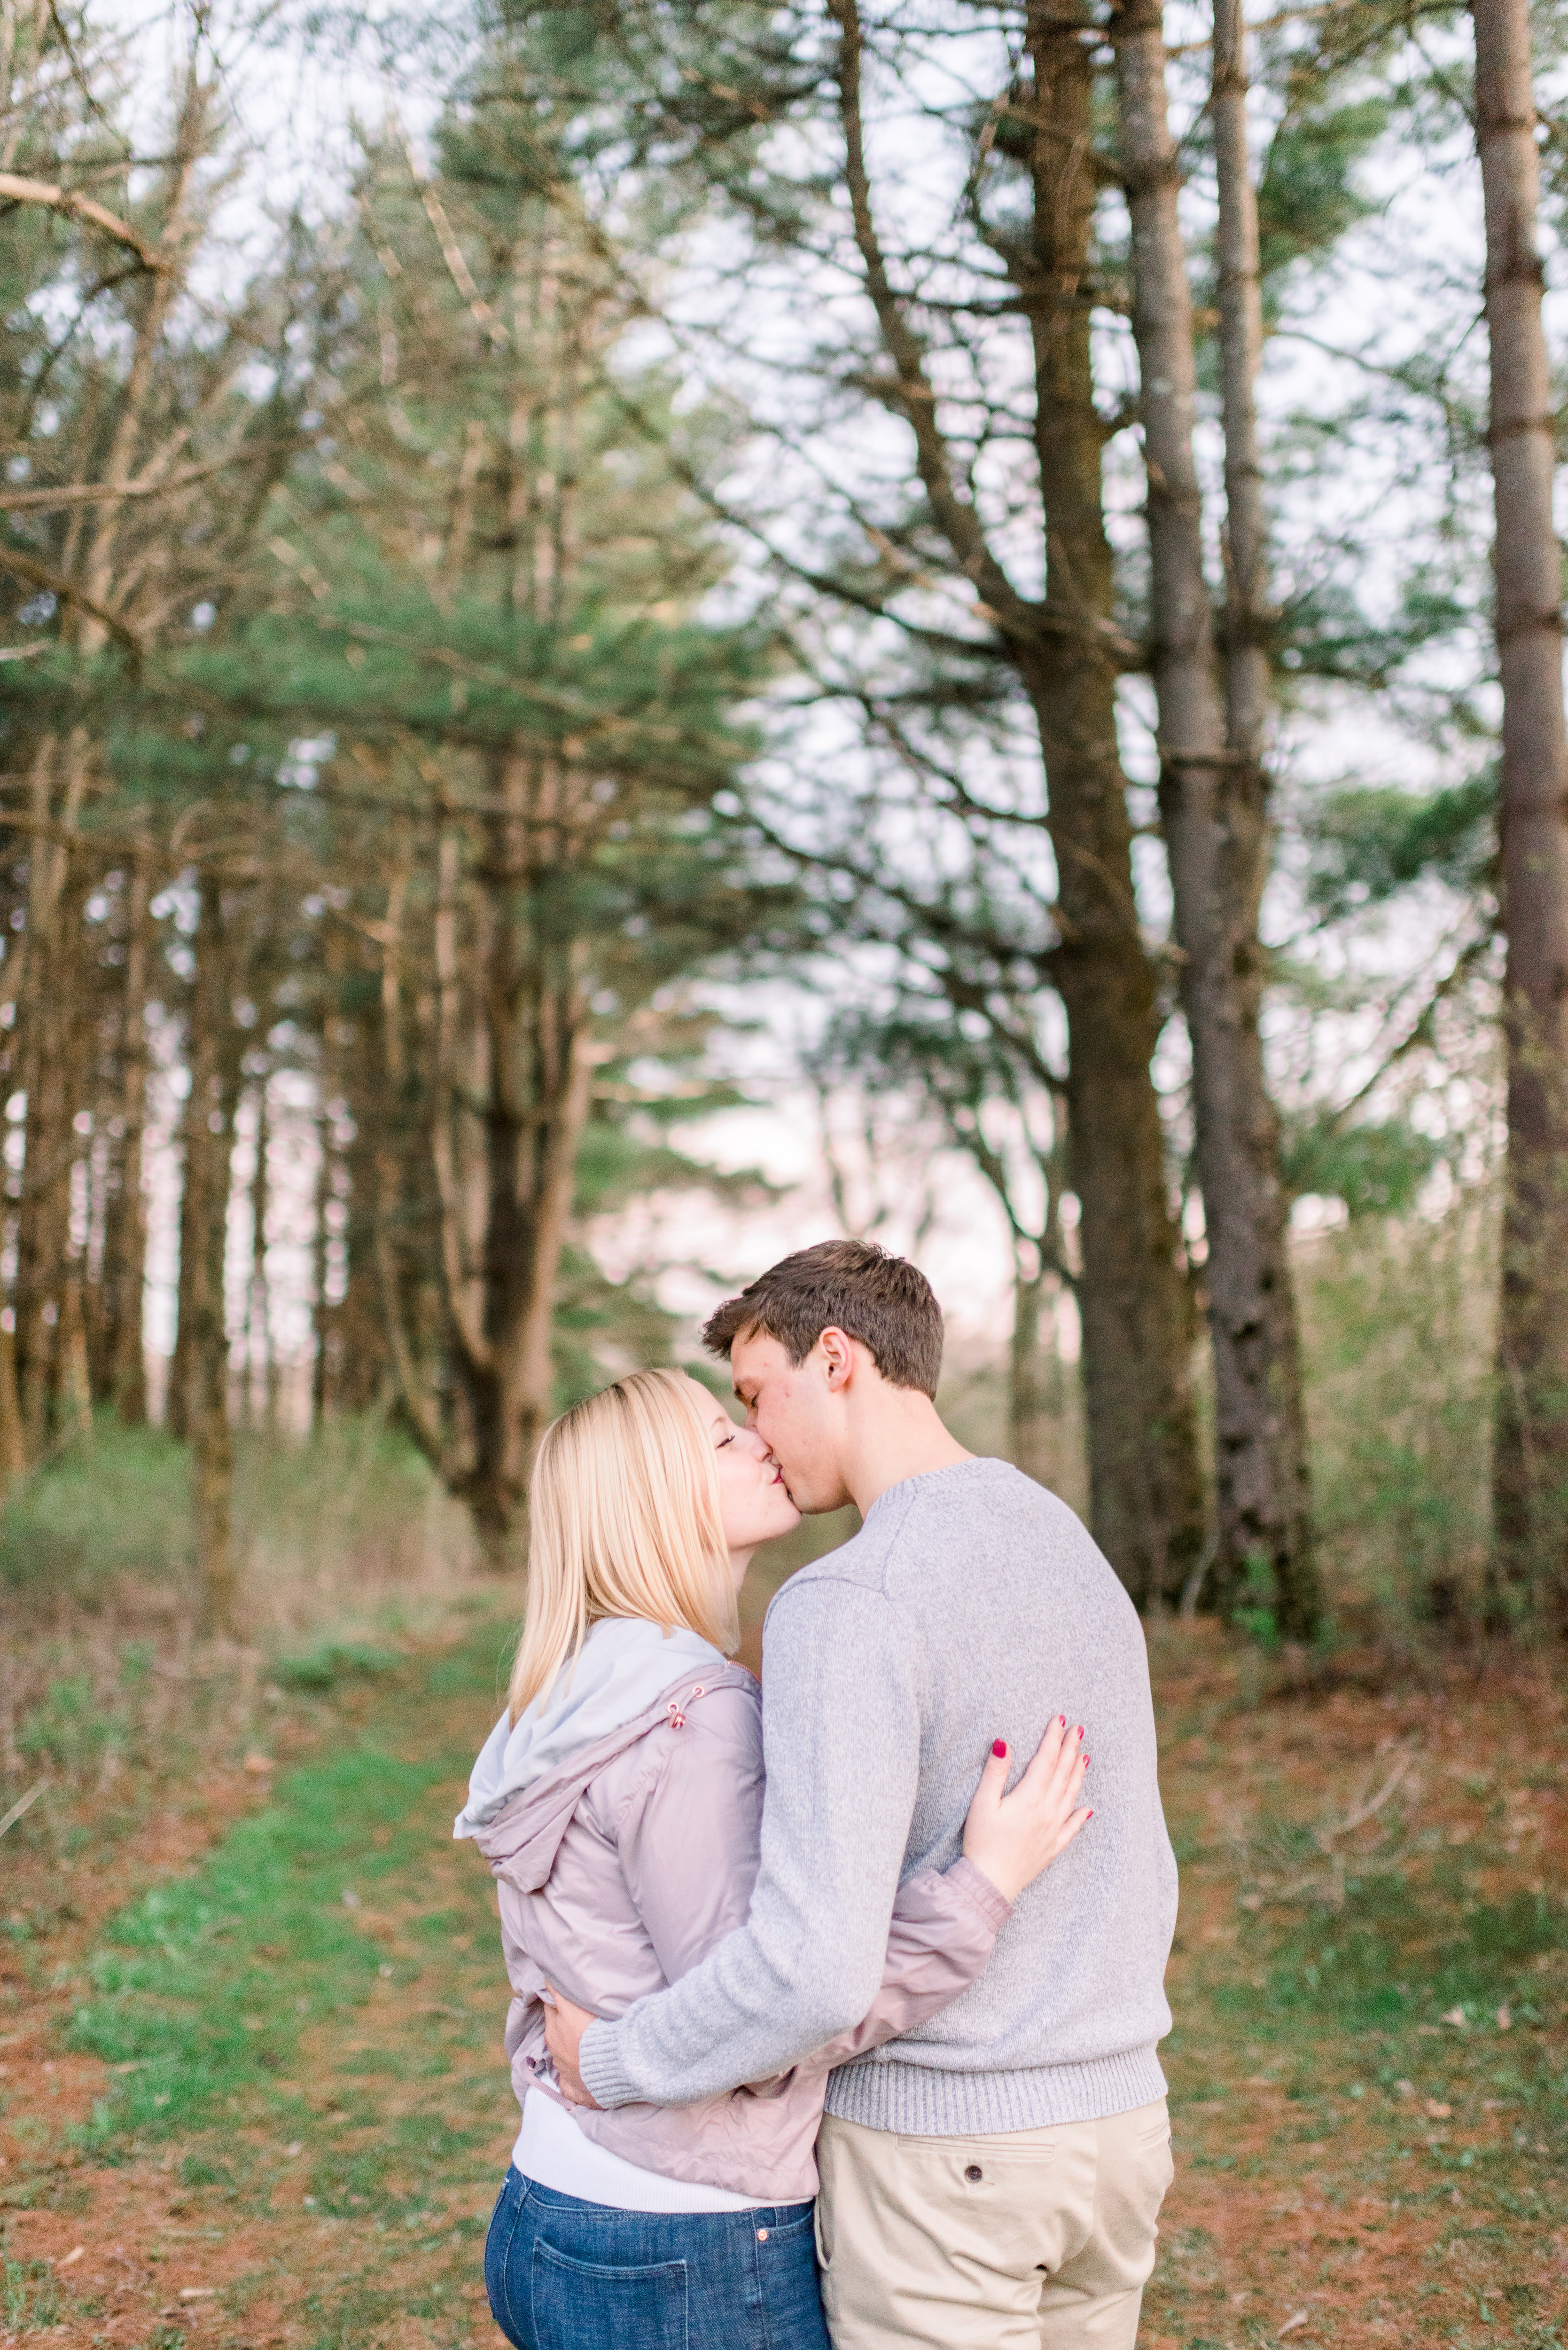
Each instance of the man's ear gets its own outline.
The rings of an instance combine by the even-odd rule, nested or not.
[[[822,1352],[829,1393],[840,1393],[847,1387],[854,1371],[854,1342],[845,1332],[830,1325],[819,1336],[815,1345]]]

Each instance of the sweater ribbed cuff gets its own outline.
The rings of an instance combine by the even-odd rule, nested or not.
[[[580,2076],[597,2106],[607,2111],[639,2101],[639,2091],[626,2074],[621,2045],[621,2025],[618,2022],[597,2019],[586,2029],[579,2047],[577,2062]]]

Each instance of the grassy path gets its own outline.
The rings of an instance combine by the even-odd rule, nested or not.
[[[95,2345],[455,2345],[494,2340],[478,2277],[479,2248],[516,2121],[497,2042],[505,1997],[489,1875],[471,1847],[450,1841],[478,1724],[493,1719],[501,1627],[486,1624],[461,1646],[335,1690],[304,1735],[316,1751],[278,1774],[204,1859],[161,1877],[106,1927],[43,2054],[46,2122],[7,2087],[5,2117],[19,2150],[0,2178],[34,2168],[8,2194],[5,2278],[11,2326],[63,2322],[68,2340]]]
[[[493,1717],[503,1626],[484,1620],[456,1644],[356,1673],[281,1711],[269,1756],[230,1754],[181,1812],[157,1809],[102,1884],[78,1861],[63,1896],[41,1836],[0,1850],[9,1939],[0,1943],[0,2341],[50,2339],[95,2350],[456,2350],[495,2343],[479,2276],[481,2241],[514,2124],[498,2039],[505,2000],[488,1873],[449,1828],[476,1741]],[[1179,2169],[1143,2334],[1149,2350],[1231,2350],[1263,2343],[1561,2346],[1568,2337],[1568,2057],[1563,2030],[1568,1990],[1568,1731],[1561,1694],[1542,1682],[1415,1691],[1394,1705],[1355,1691],[1248,1702],[1248,1662],[1185,1630],[1158,1648],[1168,1804],[1183,1863],[1184,1905],[1170,1987],[1179,2022],[1168,2050]],[[1345,1825],[1397,1773],[1397,1783],[1359,1824]]]

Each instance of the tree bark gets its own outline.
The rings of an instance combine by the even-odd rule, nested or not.
[[[1160,1024],[1155,973],[1141,943],[1131,870],[1131,831],[1116,743],[1114,577],[1103,512],[1103,425],[1095,402],[1087,270],[1095,200],[1093,78],[1088,12],[1031,0],[1026,14],[1027,111],[1033,116],[1033,215],[1026,249],[1005,252],[1034,339],[1036,450],[1046,516],[1046,590],[1043,604],[1020,596],[986,538],[979,510],[956,478],[920,343],[894,286],[878,240],[859,107],[863,34],[855,0],[829,0],[842,36],[838,69],[848,192],[865,279],[914,442],[918,475],[958,569],[971,579],[1029,698],[1041,740],[1057,874],[1059,943],[1044,973],[1062,996],[1069,1031],[1069,1178],[1080,1203],[1081,1309],[1093,1533],[1140,1607],[1178,1595],[1203,1543],[1203,1516],[1191,1377],[1193,1315],[1172,1212],[1150,1064]]]
[[[1227,1310],[1210,1283],[1210,1317],[1233,1359],[1225,1386],[1241,1390],[1235,1419],[1247,1433],[1219,1488],[1217,1564],[1222,1590],[1253,1544],[1272,1557],[1278,1584],[1297,1600],[1293,1612],[1314,1619],[1322,1605],[1314,1542],[1301,1341],[1289,1248],[1289,1207],[1281,1170],[1279,1123],[1263,1070],[1260,1024],[1265,967],[1257,929],[1272,846],[1265,741],[1272,698],[1266,637],[1269,617],[1268,534],[1254,395],[1263,338],[1258,213],[1248,151],[1246,33],[1241,0],[1215,0],[1213,114],[1219,197],[1219,296],[1225,457],[1227,591],[1225,613],[1226,765],[1215,773],[1220,819],[1216,872],[1221,970],[1228,948],[1234,978],[1236,1026],[1232,1046],[1241,1110],[1240,1181],[1228,1205],[1241,1230],[1241,1284]]]
[[[24,1428],[17,1393],[14,1329],[0,1323],[0,1499],[15,1480],[26,1473],[28,1463]]]
[[[1016,1468],[1044,1485],[1051,1485],[1055,1464],[1054,1399],[1046,1374],[1046,1360],[1042,1344],[1043,1305],[1054,1291],[1054,1275],[1038,1263],[1031,1270],[1020,1263],[1014,1268],[1013,1316],[1009,1356],[1008,1408],[1008,1454]]]
[[[234,1630],[237,1588],[232,1538],[233,1442],[229,1408],[229,1357],[224,1284],[233,1125],[239,1090],[240,1059],[233,1032],[231,954],[220,883],[211,876],[202,879],[189,1038],[191,1088],[187,1109],[181,1232],[181,1295],[184,1425],[192,1454],[192,1503],[202,1631],[209,1638]]]
[[[1067,1146],[1069,1179],[1079,1205],[1079,1287],[1092,1530],[1141,1609],[1176,1601],[1204,1542],[1204,1513],[1193,1391],[1194,1313],[1171,1206],[1164,1139],[1149,1068],[1161,1024],[1155,973],[1141,941],[1133,882],[1127,782],[1117,754],[1117,666],[1079,636],[1043,636],[1025,671],[1045,764],[1063,939],[1050,963],[1068,1023]],[[1026,38],[1034,106],[1031,268],[1023,286],[1035,354],[1035,444],[1047,525],[1046,611],[1108,630],[1116,610],[1115,568],[1104,523],[1103,430],[1095,398],[1088,274],[1096,187],[1091,166],[1095,78],[1084,14],[1031,0]]]
[[[39,748],[30,780],[31,814],[38,827],[30,853],[26,924],[16,1019],[26,1111],[26,1149],[17,1212],[15,1348],[18,1397],[28,1456],[36,1461],[50,1438],[64,1361],[60,1330],[68,1245],[71,1168],[77,1148],[70,1088],[73,1008],[80,980],[80,958],[70,951],[69,911],[72,901],[70,852],[65,841],[44,837],[51,819],[66,833],[75,828],[87,783],[86,743],[75,733],[64,742],[47,737]]]
[[[1488,1606],[1499,1626],[1548,1610],[1568,1619],[1568,754],[1562,672],[1561,555],[1553,525],[1553,399],[1542,316],[1543,274],[1536,238],[1540,185],[1526,0],[1472,0],[1476,48],[1476,133],[1483,191],[1486,242],[1485,302],[1490,352],[1490,450],[1494,485],[1496,629],[1503,699],[1501,815],[1508,1108],[1494,1470],[1495,1554]]]
[[[479,869],[475,982],[466,1013],[461,1006],[452,929],[456,920],[451,868],[444,877],[437,964],[443,1003],[438,1048],[438,1165],[446,1300],[471,1460],[460,1481],[488,1561],[498,1569],[512,1565],[511,1545],[551,1398],[550,1317],[592,1087],[587,1009],[571,947],[553,940],[549,898],[563,878],[557,862],[572,784],[553,761],[504,754],[493,762],[483,861]],[[462,1097],[468,1091],[482,1131],[482,1148],[465,1184]],[[460,1085],[460,1053],[468,1058],[468,1086]]]
[[[316,1121],[318,1157],[313,1194],[311,1319],[314,1345],[311,1367],[310,1422],[312,1435],[318,1438],[324,1433],[331,1399],[332,1310],[327,1299],[328,1261],[328,1230],[327,1210],[331,1195],[331,1156],[327,1107],[324,1102],[317,1104]]]
[[[1231,743],[1216,658],[1212,609],[1203,559],[1201,497],[1193,449],[1196,380],[1191,298],[1178,207],[1181,174],[1168,124],[1161,0],[1125,0],[1112,8],[1112,30],[1132,236],[1133,306],[1147,482],[1152,659],[1160,730],[1160,806],[1172,883],[1181,998],[1192,1047],[1196,1152],[1205,1211],[1209,1316],[1215,1366],[1217,1530],[1215,1584],[1222,1605],[1232,1604],[1253,1574],[1270,1575],[1276,1619],[1287,1637],[1309,1638],[1318,1627],[1322,1605],[1307,1509],[1304,1427],[1276,1121],[1264,1080],[1259,1022],[1263,971],[1256,924],[1268,858],[1257,677],[1244,668],[1235,684],[1235,712],[1254,735],[1246,748]],[[1232,325],[1241,324],[1241,348],[1226,350],[1227,422],[1239,403],[1242,444],[1252,415],[1251,369],[1257,348],[1243,281],[1249,237],[1238,219],[1237,162],[1251,209],[1233,66],[1221,182],[1227,203],[1221,239]],[[1254,594],[1261,583],[1261,512],[1247,504],[1244,450],[1237,450],[1242,546]],[[1251,284],[1255,305],[1255,216],[1251,216]]]
[[[100,1315],[106,1396],[124,1426],[144,1426],[147,1415],[143,1308],[146,1243],[146,1216],[143,1180],[148,1066],[146,1021],[151,933],[151,878],[144,860],[133,863],[126,900],[125,972],[119,1039],[119,1113],[122,1125],[116,1179],[106,1210]]]

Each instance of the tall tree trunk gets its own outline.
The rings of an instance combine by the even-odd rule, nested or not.
[[[1008,1402],[1008,1455],[1015,1467],[1043,1484],[1050,1484],[1054,1465],[1054,1414],[1042,1337],[1043,1305],[1054,1292],[1054,1276],[1038,1262],[1031,1269],[1019,1261],[1014,1267],[1013,1315],[1009,1357]]]
[[[551,761],[506,754],[493,762],[484,860],[479,873],[477,964],[469,1033],[460,1039],[451,930],[437,948],[443,1007],[437,1070],[443,1264],[457,1379],[463,1399],[471,1460],[462,1484],[488,1561],[505,1566],[551,1396],[551,1326],[557,1274],[572,1202],[577,1154],[589,1107],[592,1069],[586,1004],[570,949],[552,938],[552,894],[566,879],[557,861],[571,783]],[[457,1051],[465,1041],[482,1081],[483,1157],[476,1164],[477,1216],[463,1181]],[[454,921],[450,872],[443,881],[444,921]]]
[[[1044,638],[1026,673],[1046,768],[1063,941],[1050,963],[1069,1022],[1067,1165],[1079,1206],[1079,1285],[1092,1529],[1140,1607],[1176,1600],[1203,1545],[1204,1514],[1192,1382],[1195,1320],[1173,1217],[1161,1125],[1149,1069],[1160,1026],[1156,979],[1140,938],[1133,882],[1127,786],[1117,751],[1117,669],[1072,635]],[[1034,351],[1036,448],[1047,528],[1046,610],[1109,630],[1116,609],[1115,571],[1104,521],[1103,425],[1096,404],[1088,276],[1096,185],[1092,166],[1094,76],[1086,12],[1031,0],[1025,34],[1034,112],[1032,267],[1023,286]]]
[[[270,1128],[267,1078],[264,1073],[256,1087],[254,1150],[251,1186],[252,1254],[246,1301],[244,1414],[247,1426],[255,1418],[257,1371],[260,1375],[262,1424],[269,1434],[275,1431],[277,1395],[276,1369],[271,1326],[271,1292],[267,1263],[267,1226],[270,1206],[269,1169]]]
[[[1476,48],[1476,127],[1484,200],[1495,523],[1496,629],[1503,694],[1501,792],[1502,908],[1507,941],[1504,1010],[1508,1075],[1508,1131],[1499,1336],[1494,1487],[1496,1534],[1490,1613],[1500,1625],[1547,1607],[1568,1618],[1568,757],[1563,682],[1561,555],[1553,525],[1553,394],[1542,319],[1542,270],[1537,238],[1539,177],[1527,0],[1472,0]]]
[[[1160,1024],[1155,974],[1141,943],[1131,870],[1131,833],[1117,747],[1114,576],[1103,516],[1103,423],[1094,396],[1088,264],[1095,199],[1092,21],[1087,9],[1029,0],[1024,39],[1030,85],[1017,112],[1033,117],[1033,216],[1027,247],[1005,247],[1034,340],[1036,450],[1046,516],[1046,594],[1043,605],[1019,595],[986,537],[978,509],[944,441],[922,346],[891,280],[876,226],[861,115],[862,28],[856,0],[828,0],[842,36],[838,67],[848,196],[866,281],[915,447],[917,471],[957,570],[972,581],[1029,697],[1043,746],[1062,937],[1041,974],[1062,995],[1069,1031],[1069,1173],[1080,1207],[1081,1304],[1093,1532],[1140,1607],[1179,1595],[1204,1538],[1192,1383],[1193,1307],[1179,1257],[1150,1064]]]
[[[1226,1388],[1242,1390],[1237,1418],[1247,1436],[1219,1487],[1218,1565],[1221,1593],[1254,1545],[1272,1559],[1278,1582],[1305,1601],[1296,1613],[1313,1619],[1321,1605],[1314,1547],[1301,1341],[1289,1248],[1289,1206],[1281,1170],[1279,1122],[1264,1076],[1261,1033],[1264,962],[1257,929],[1272,850],[1266,735],[1272,697],[1266,637],[1270,608],[1267,526],[1255,398],[1262,338],[1258,210],[1248,151],[1246,33],[1241,0],[1215,0],[1213,114],[1219,189],[1219,263],[1228,583],[1225,624],[1227,765],[1215,772],[1219,837],[1215,862],[1218,924],[1233,969],[1237,1025],[1232,1048],[1239,1076],[1241,1181],[1225,1208],[1241,1226],[1241,1285],[1226,1305],[1210,1282],[1217,1354],[1222,1342],[1234,1359]],[[1246,1246],[1251,1238],[1252,1290],[1249,1300]]]
[[[71,1430],[78,1438],[90,1441],[93,1430],[91,1386],[81,1266],[78,1262],[64,1268],[57,1336],[58,1365],[57,1410],[62,1430]]]
[[[418,1114],[417,1053],[410,1050],[410,1014],[405,1000],[406,917],[413,868],[407,837],[399,839],[397,859],[386,876],[387,910],[379,933],[382,953],[379,1065],[367,1081],[379,1087],[379,1114],[375,1120],[369,1171],[371,1212],[369,1248],[359,1276],[368,1286],[373,1274],[380,1321],[380,1355],[400,1401],[405,1425],[439,1474],[449,1474],[449,1443],[431,1373],[430,1325],[439,1330],[444,1316],[423,1253],[410,1250],[406,1222],[411,1170],[422,1159],[413,1129]],[[450,945],[444,927],[452,916],[446,899],[455,882],[455,838],[438,847],[438,884],[442,892],[443,962]]]
[[[185,1039],[185,1065],[189,1084],[180,1123],[184,1137],[175,1285],[175,1331],[164,1401],[163,1424],[168,1433],[183,1442],[190,1433],[186,1407],[191,1383],[191,1360],[196,1325],[196,1293],[200,1279],[202,1238],[208,1209],[202,1188],[205,1168],[204,1149],[195,1131],[205,1120],[197,1092],[198,1048],[195,991],[192,987],[188,1011]]]
[[[125,972],[119,1041],[119,1115],[122,1125],[115,1181],[106,1207],[101,1315],[106,1397],[125,1426],[145,1425],[147,1411],[143,1310],[147,1233],[143,1179],[148,1069],[146,1024],[149,961],[151,951],[151,877],[145,861],[139,857],[132,867],[126,901]]]
[[[1179,163],[1168,127],[1161,0],[1117,0],[1111,20],[1132,233],[1134,332],[1139,357],[1151,567],[1152,652],[1160,729],[1160,806],[1172,880],[1176,937],[1181,951],[1181,998],[1191,1042],[1197,1158],[1205,1209],[1209,1315],[1216,1376],[1217,1590],[1229,1604],[1255,1568],[1272,1574],[1276,1620],[1290,1638],[1311,1638],[1322,1608],[1307,1509],[1304,1424],[1275,1116],[1265,1087],[1259,1024],[1263,969],[1256,926],[1268,853],[1262,763],[1262,719],[1239,680],[1240,714],[1254,728],[1251,744],[1231,744],[1215,655],[1212,611],[1203,560],[1201,496],[1193,452],[1196,375],[1190,291],[1179,216]],[[1246,236],[1234,219],[1236,161],[1246,183],[1244,125],[1228,118],[1223,244],[1232,312],[1248,299],[1233,277]],[[1258,346],[1244,326],[1242,352],[1227,351],[1228,421],[1233,394],[1251,423],[1251,390],[1246,353]],[[1254,589],[1262,551],[1260,514],[1242,500],[1242,537]]]
[[[327,1299],[329,1232],[327,1210],[331,1197],[331,1155],[327,1106],[323,1101],[317,1109],[317,1162],[313,1195],[311,1316],[314,1347],[311,1365],[310,1424],[313,1435],[319,1437],[325,1430],[331,1395],[332,1310]]]
[[[36,1461],[48,1440],[64,1361],[60,1334],[69,1233],[71,1167],[78,1151],[73,1119],[71,1035],[83,958],[72,950],[70,850],[65,842],[43,837],[50,822],[74,831],[87,784],[87,746],[78,729],[65,743],[50,738],[41,745],[30,780],[31,814],[38,827],[30,852],[27,915],[17,1015],[23,1088],[26,1097],[26,1150],[17,1214],[15,1340],[18,1394],[28,1453]]]
[[[192,1454],[192,1501],[202,1629],[209,1638],[234,1630],[237,1591],[232,1542],[233,1440],[229,1416],[229,1361],[224,1284],[233,1124],[238,1092],[239,1055],[232,1037],[230,952],[220,883],[213,877],[202,877],[189,1035],[191,1088],[187,1107],[182,1234],[181,1294],[184,1424]]]
[[[17,1478],[25,1474],[28,1464],[24,1426],[17,1393],[14,1329],[0,1322],[0,1499]]]

